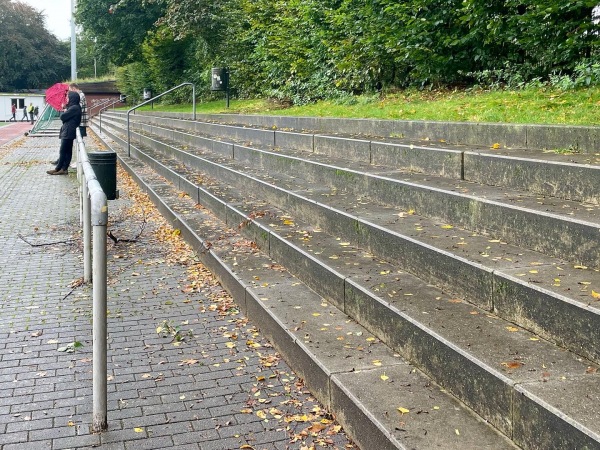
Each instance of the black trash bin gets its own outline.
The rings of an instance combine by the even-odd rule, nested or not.
[[[117,179],[116,170],[117,156],[115,152],[90,152],[87,154],[90,163],[95,173],[96,177],[108,200],[115,200],[117,197]]]
[[[227,68],[212,68],[211,73],[211,91],[228,91],[229,74]]]

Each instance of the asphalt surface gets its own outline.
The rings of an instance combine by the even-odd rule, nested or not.
[[[192,251],[163,220],[142,193],[119,171],[120,200],[109,202],[108,285],[108,431],[92,434],[92,287],[82,282],[83,268],[77,180],[73,170],[67,177],[46,175],[58,153],[57,137],[23,137],[32,125],[20,123],[0,127],[0,234],[4,248],[0,255],[0,450],[30,449],[198,449],[356,449],[334,420],[312,396],[251,322],[241,315],[231,298],[196,260]],[[94,138],[87,137],[88,150],[96,150]]]

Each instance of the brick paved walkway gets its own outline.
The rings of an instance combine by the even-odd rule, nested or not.
[[[58,152],[57,138],[31,137],[14,140],[0,149],[0,235],[3,245],[0,260],[0,450],[75,449],[154,449],[173,448],[184,450],[355,448],[309,394],[253,326],[237,312],[236,307],[201,265],[196,264],[191,252],[124,179],[119,181],[122,199],[109,203],[110,230],[117,239],[138,239],[134,242],[109,243],[108,292],[109,353],[108,370],[108,432],[91,434],[92,389],[91,294],[89,286],[80,284],[82,268],[76,176],[48,176],[45,172]],[[59,350],[75,342],[78,347],[71,353]],[[8,133],[7,127],[0,127],[0,134]],[[87,138],[89,148],[94,141]]]
[[[0,127],[0,146],[2,146],[16,138],[22,136],[32,128],[32,125],[28,122],[18,122],[14,123],[11,123]]]

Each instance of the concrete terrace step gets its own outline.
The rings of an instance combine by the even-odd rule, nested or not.
[[[473,146],[491,146],[497,142],[503,147],[534,149],[547,148],[575,148],[583,152],[592,153],[600,151],[600,126],[580,126],[560,125],[452,122],[413,120],[400,120],[364,119],[320,117],[306,117],[275,115],[248,115],[227,113],[229,114],[197,114],[197,120],[233,125],[299,130],[322,134],[342,133],[381,136],[400,136],[407,138],[420,140],[424,138],[434,141],[441,140]],[[192,114],[160,112],[161,116],[169,118],[191,119]],[[140,114],[157,115],[158,111],[140,113]]]
[[[443,293],[415,278],[402,273],[392,266],[383,270],[376,264],[368,269],[361,258],[360,270],[347,272],[355,263],[357,248],[340,257],[339,242],[322,240],[312,247],[322,249],[320,259],[309,248],[302,249],[303,242],[286,242],[289,229],[280,226],[280,230],[256,217],[256,212],[266,204],[248,204],[248,199],[233,199],[233,189],[222,188],[232,205],[244,205],[245,212],[226,204],[200,186],[200,203],[211,206],[213,210],[238,224],[246,221],[253,226],[246,225],[242,229],[254,236],[259,245],[280,261],[285,261],[300,278],[370,329],[400,353],[415,362],[425,372],[522,446],[526,448],[564,448],[586,442],[594,448],[598,443],[596,432],[583,426],[591,426],[594,421],[567,406],[561,413],[561,400],[554,397],[548,381],[550,372],[535,373],[549,367],[547,361],[554,361],[552,373],[565,380],[561,387],[577,392],[593,378],[595,366],[539,340],[513,339],[512,325],[451,297],[440,307]],[[183,172],[176,162],[163,158],[158,162],[159,156],[148,149],[146,155],[136,148],[134,152],[185,190],[193,189],[191,178],[185,179],[177,174]],[[518,413],[525,409],[544,421],[524,425],[524,417]],[[246,178],[243,182],[253,192],[256,186]],[[473,326],[472,317],[482,318],[483,323]],[[389,300],[404,289],[404,293],[413,294]],[[580,430],[569,434],[568,439],[564,435],[565,429]],[[529,367],[530,373],[524,375],[518,368]],[[546,430],[549,422],[554,423],[557,430]],[[389,273],[398,274],[398,279],[389,281]],[[481,329],[489,340],[481,341]],[[449,331],[448,321],[456,324]],[[414,303],[407,303],[405,298],[415,299]],[[284,212],[270,212],[276,217]],[[465,386],[464,373],[470,381]],[[519,355],[511,361],[508,355]],[[299,230],[310,229],[308,224]],[[482,384],[488,386],[487,390],[481,389]],[[331,264],[332,257],[338,264]],[[536,442],[544,442],[538,447]]]
[[[202,261],[232,294],[245,313],[258,324],[263,334],[269,337],[284,357],[305,380],[311,390],[337,417],[361,448],[393,449],[426,448],[462,449],[467,448],[499,449],[514,448],[512,444],[441,388],[432,383],[423,373],[396,354],[370,333],[286,271],[280,264],[241,239],[235,229],[242,218],[232,205],[222,205],[231,222],[229,227],[206,210],[197,208],[196,201],[181,195],[178,188],[169,184],[139,159],[128,158],[122,150],[117,149],[122,163],[145,189],[161,211],[195,247]]]
[[[255,151],[250,154],[254,161],[247,161],[267,166],[272,170],[282,169],[282,161],[289,166],[295,164],[304,176],[318,183],[325,183],[345,189],[352,189],[366,196],[413,211],[418,214],[442,220],[474,231],[491,235],[534,250],[570,260],[577,264],[600,267],[597,235],[600,228],[597,205],[555,200],[545,201],[533,195],[471,183],[452,181],[431,176],[425,177],[370,165],[351,170],[338,159],[331,164],[317,163],[300,158],[291,158],[274,152],[263,152],[259,155]],[[587,198],[596,198],[600,189],[600,175],[595,166],[583,165],[571,167],[574,171],[580,166],[584,172],[574,172],[572,177],[587,180],[585,170],[595,170]],[[152,125],[151,132],[198,146],[202,138]],[[231,152],[232,157],[244,159],[244,147],[219,144],[219,152]],[[561,178],[557,178],[555,185],[560,185]],[[523,166],[519,160],[518,167]]]
[[[336,191],[323,192],[322,185],[317,192],[309,186],[298,186],[299,180],[294,180],[295,186],[286,178],[286,189],[277,188],[273,177],[262,178],[248,177],[249,167],[226,167],[235,163],[221,157],[214,161],[190,153],[143,137],[134,135],[183,160],[242,190],[249,187],[274,204],[313,224],[342,236],[344,240],[360,246],[449,291],[462,296],[477,305],[559,344],[593,361],[600,362],[598,328],[600,315],[593,292],[600,289],[600,278],[597,271],[517,247],[508,243],[462,230],[412,214],[376,204],[359,196],[341,195]],[[190,194],[194,195],[195,186],[191,186]],[[250,148],[235,146],[237,150]]]
[[[519,189],[542,195],[548,195],[571,200],[598,203],[600,190],[599,171],[600,158],[598,154],[557,153],[551,150],[544,150],[511,148],[493,149],[479,146],[447,145],[443,147],[430,141],[410,141],[381,136],[368,136],[361,139],[339,136],[250,127],[237,126],[164,117],[144,114],[130,116],[132,124],[139,123],[147,131],[169,137],[161,132],[162,128],[202,134],[209,137],[225,138],[278,148],[300,150],[404,170],[463,179],[467,181]],[[121,113],[111,113],[112,117],[126,123],[126,115]]]

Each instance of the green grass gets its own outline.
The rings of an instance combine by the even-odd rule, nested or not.
[[[197,112],[201,114],[232,113],[330,117],[455,121],[588,125],[600,125],[600,86],[586,89],[564,91],[548,89],[529,89],[514,91],[408,91],[380,96],[353,97],[336,101],[324,101],[304,106],[284,107],[275,101],[258,99],[248,100],[232,100],[227,110],[224,100],[197,103]],[[192,108],[190,103],[185,105],[154,105],[155,110],[175,112],[191,112]]]

